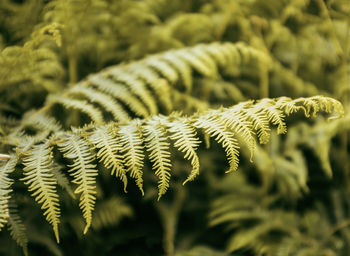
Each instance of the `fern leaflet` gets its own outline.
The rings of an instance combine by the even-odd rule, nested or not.
[[[127,181],[126,171],[124,167],[124,161],[123,156],[119,154],[122,148],[117,138],[111,129],[108,129],[108,127],[103,126],[98,128],[94,131],[93,135],[89,137],[89,138],[98,149],[96,156],[103,162],[106,168],[111,169],[111,175],[115,174],[115,175],[121,179],[124,184],[124,190],[126,193]]]
[[[34,146],[30,152],[26,154],[23,160],[24,168],[24,176],[23,180],[25,184],[29,186],[29,191],[33,191],[32,195],[39,204],[42,204],[42,209],[45,210],[44,214],[47,220],[53,227],[57,243],[59,243],[59,236],[58,227],[60,214],[59,201],[57,192],[56,187],[57,183],[52,173],[52,153],[49,144],[49,140],[44,143],[39,145]]]
[[[64,137],[64,141],[58,144],[59,150],[63,153],[66,158],[73,160],[73,164],[68,166],[72,168],[69,169],[70,175],[74,178],[73,183],[77,184],[78,186],[74,193],[78,194],[81,193],[79,206],[82,209],[86,224],[84,231],[84,234],[86,234],[91,224],[92,218],[92,211],[93,213],[96,197],[95,198],[96,190],[96,176],[98,175],[98,171],[94,168],[97,166],[91,163],[94,159],[94,155],[91,153],[89,143],[78,135],[70,133],[66,133]]]
[[[9,179],[9,174],[13,172],[15,168],[16,164],[18,160],[16,156],[11,156],[10,160],[8,160],[5,164],[0,167],[0,230],[3,230],[2,229],[7,222],[9,217],[9,204],[10,194],[12,190],[11,188],[13,181],[10,177]]]
[[[159,187],[158,196],[158,201],[164,193],[165,194],[169,186],[171,161],[170,160],[170,144],[167,139],[165,128],[161,125],[160,121],[155,118],[148,121],[144,127],[145,133],[144,132],[145,137],[146,147],[150,153],[149,158],[153,164],[153,169],[155,169],[155,175],[159,177],[158,189]]]
[[[143,196],[144,195],[143,186],[143,179],[142,177],[143,173],[142,171],[144,155],[143,152],[143,144],[142,146],[143,141],[137,123],[131,123],[131,124],[120,127],[118,134],[120,138],[120,143],[122,146],[122,152],[124,155],[125,164],[129,173],[131,177],[136,179],[136,183],[140,190]]]
[[[191,160],[192,170],[188,178],[182,183],[185,184],[189,181],[192,181],[199,173],[199,159],[196,151],[200,143],[199,138],[195,137],[196,133],[195,129],[190,125],[186,119],[179,119],[168,123],[169,131],[173,134],[168,137],[174,141],[174,147],[178,148],[178,150],[185,153],[184,159]]]

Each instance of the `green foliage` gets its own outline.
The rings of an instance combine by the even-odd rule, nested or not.
[[[350,254],[349,205],[350,167],[348,162],[349,100],[350,9],[346,0],[254,1],[202,0],[179,1],[161,0],[87,0],[46,1],[38,0],[15,1],[3,0],[0,7],[0,254],[8,255],[37,254],[64,255],[68,254],[99,255],[168,255],[346,255]]]

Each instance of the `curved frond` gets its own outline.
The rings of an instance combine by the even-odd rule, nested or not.
[[[210,136],[210,137],[214,137],[217,142],[221,143],[226,152],[230,166],[230,168],[227,172],[233,171],[238,168],[239,158],[239,145],[234,133],[227,129],[227,127],[224,122],[221,118],[215,118],[215,115],[210,113],[199,117],[194,124],[195,127],[204,129],[204,132]]]
[[[17,163],[18,159],[14,154],[9,160],[0,167],[0,230],[3,230],[2,229],[7,222],[9,217],[9,203],[10,195],[9,195],[12,191],[11,187],[13,183],[13,181],[9,176],[9,174],[13,172]]]
[[[148,66],[152,68],[156,71],[158,72],[172,84],[175,84],[177,80],[178,82],[179,76],[175,69],[167,62],[161,59],[161,57],[154,56],[156,57],[150,57],[145,59],[144,62],[145,66]]]
[[[69,165],[70,169],[69,168],[70,175],[74,178],[73,183],[79,185],[73,193],[80,194],[80,201],[79,205],[83,213],[84,218],[86,222],[86,225],[84,230],[84,234],[86,234],[91,224],[92,218],[92,211],[93,213],[96,197],[96,176],[98,175],[98,171],[95,169],[96,165],[91,163],[94,161],[94,156],[91,152],[90,148],[89,143],[78,135],[71,133],[65,133],[65,136],[63,137],[64,141],[58,144],[59,150],[63,153],[65,157],[72,160],[73,164]]]
[[[160,122],[160,121],[155,118],[150,120],[145,124],[144,129],[145,143],[147,151],[149,151],[149,159],[153,164],[153,168],[155,171],[155,175],[159,178],[158,187],[158,201],[164,193],[165,194],[169,186],[171,166],[170,155],[170,144],[167,140],[167,137],[165,129]]]
[[[194,128],[190,125],[186,119],[179,119],[168,123],[169,131],[172,134],[168,137],[174,141],[174,146],[180,151],[185,153],[184,158],[190,160],[192,166],[192,170],[190,174],[183,184],[187,183],[188,181],[192,181],[199,173],[199,158],[196,151],[200,143],[199,139],[196,136],[196,132]]]
[[[110,96],[106,94],[102,93],[94,89],[77,85],[67,92],[71,95],[73,94],[84,95],[89,101],[98,103],[100,105],[108,112],[112,113],[114,120],[124,123],[128,121],[129,120],[129,116],[128,114],[119,103],[118,103]]]
[[[148,110],[141,101],[128,90],[123,84],[117,83],[110,79],[98,75],[88,76],[87,84],[97,87],[101,91],[110,95],[119,100],[129,107],[135,114],[141,117],[147,117],[150,115]]]
[[[97,128],[94,132],[89,138],[98,150],[96,155],[98,159],[102,162],[107,169],[111,169],[111,175],[115,175],[120,178],[124,184],[124,190],[126,193],[127,181],[126,171],[124,167],[124,161],[123,157],[120,153],[122,147],[119,141],[119,137],[116,137],[116,132],[115,132],[107,127],[104,126]]]
[[[155,96],[157,96],[161,104],[166,108],[167,112],[170,112],[173,108],[173,106],[171,98],[171,91],[172,91],[169,84],[168,85],[168,80],[162,78],[151,68],[147,66],[143,65],[138,65],[134,64],[136,65],[131,65],[131,68],[127,69],[128,71],[129,72],[135,75],[146,82],[149,87],[154,91]]]
[[[141,80],[125,71],[118,68],[110,68],[112,69],[108,69],[106,73],[109,75],[117,82],[123,83],[129,87],[131,92],[132,92],[139,97],[142,101],[148,108],[151,115],[157,114],[158,110],[157,105],[154,98],[143,82]]]
[[[201,55],[193,53],[191,50],[187,49],[183,49],[178,51],[174,53],[178,57],[189,63],[189,64],[201,74],[206,77],[210,77],[215,78],[217,77],[217,72],[216,67],[213,71],[210,66],[204,62]]]
[[[259,101],[257,104],[260,109],[259,112],[266,116],[268,118],[269,122],[273,124],[273,125],[277,125],[277,133],[279,134],[283,134],[287,132],[286,126],[284,120],[285,116],[283,112],[280,108],[279,106],[276,107],[276,102],[274,99],[270,99],[266,98]],[[287,106],[289,107],[291,103],[292,105],[291,99],[282,102],[280,99],[278,105],[281,104],[286,107]],[[296,111],[298,110],[293,110]]]
[[[244,140],[249,149],[251,153],[251,160],[256,146],[256,141],[254,135],[252,122],[249,120],[249,116],[247,114],[243,109],[247,107],[247,106],[251,106],[252,102],[248,101],[249,102],[241,103],[225,111],[221,115],[221,117],[226,126],[230,128],[235,134]]]
[[[162,58],[175,68],[179,74],[184,85],[186,89],[186,93],[190,93],[192,91],[193,81],[192,74],[192,70],[189,64],[188,64],[183,60],[181,58],[177,58],[176,55],[174,55],[172,51],[169,51],[162,55]]]
[[[59,201],[56,187],[57,183],[52,173],[52,150],[49,145],[49,140],[44,143],[39,145],[34,146],[29,153],[26,154],[23,160],[24,168],[24,176],[23,180],[25,184],[29,186],[28,190],[32,192],[32,195],[38,203],[42,205],[41,208],[45,211],[44,214],[46,216],[46,220],[52,225],[56,238],[56,239],[59,244],[59,236],[58,227],[60,214]]]
[[[52,117],[40,112],[28,111],[23,117],[21,123],[21,127],[33,126],[38,129],[48,131],[52,131],[56,132],[62,130],[62,128],[60,124]]]
[[[104,122],[102,113],[96,108],[92,105],[87,102],[88,101],[78,100],[71,98],[56,95],[50,95],[47,100],[48,103],[55,104],[62,104],[64,107],[76,109],[86,114],[97,124],[101,124]]]
[[[143,151],[143,140],[137,123],[132,123],[128,125],[121,126],[118,132],[118,135],[120,139],[120,145],[122,146],[122,150],[123,156],[127,170],[130,174],[131,177],[136,179],[136,183],[140,190],[143,196],[144,195],[143,186],[143,177],[142,179],[143,171],[142,172],[144,156]]]

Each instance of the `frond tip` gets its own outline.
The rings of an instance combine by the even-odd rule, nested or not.
[[[187,179],[183,183],[183,185],[190,181],[194,180],[194,179],[199,173],[200,164],[199,163],[199,158],[196,151],[200,143],[199,139],[195,136],[196,132],[192,126],[188,122],[185,118],[177,120],[168,123],[169,130],[172,134],[170,137],[171,140],[174,141],[174,146],[180,151],[185,153],[184,159],[191,160],[192,170],[190,174]]]
[[[97,156],[104,164],[106,168],[111,169],[111,174],[114,174],[121,179],[124,184],[124,190],[126,193],[127,181],[126,171],[124,167],[124,160],[120,152],[122,148],[119,142],[117,137],[113,135],[113,131],[107,127],[98,127],[94,132],[90,139],[94,144],[98,150]]]
[[[9,217],[9,206],[10,194],[12,191],[11,187],[13,182],[13,180],[9,178],[9,174],[13,172],[15,168],[16,164],[18,160],[15,156],[12,156],[4,165],[0,167],[0,230],[3,230],[2,229],[7,222]]]
[[[25,184],[29,186],[29,191],[32,191],[32,195],[39,204],[42,204],[42,209],[45,210],[44,214],[47,220],[53,227],[54,232],[56,237],[57,243],[59,243],[59,236],[58,227],[60,214],[58,194],[56,188],[57,183],[53,176],[52,169],[52,152],[49,146],[49,140],[44,143],[39,145],[34,146],[31,151],[27,154],[23,160],[24,168],[24,176],[23,180]]]
[[[96,197],[96,176],[98,175],[98,171],[94,168],[97,166],[91,163],[94,159],[94,156],[90,150],[90,147],[88,142],[78,135],[80,134],[66,133],[64,137],[64,141],[58,144],[60,152],[63,152],[65,157],[69,159],[73,160],[73,164],[68,166],[72,168],[69,171],[71,176],[74,178],[73,183],[77,184],[78,186],[74,192],[77,194],[81,193],[80,197],[80,201],[79,205],[83,213],[86,223],[84,234],[86,234],[91,224],[92,218],[92,211],[93,213]]]
[[[165,130],[160,121],[155,118],[148,121],[144,127],[145,133],[144,132],[145,137],[146,147],[149,152],[150,152],[149,157],[150,161],[153,163],[153,167],[155,170],[155,174],[159,179],[158,189],[159,187],[158,197],[158,201],[164,193],[165,194],[169,186],[170,176],[171,176],[170,171],[171,164],[170,157],[170,144],[167,140]]]

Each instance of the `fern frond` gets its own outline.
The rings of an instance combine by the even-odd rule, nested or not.
[[[24,255],[28,256],[28,250],[27,246],[28,242],[28,238],[26,233],[26,229],[18,213],[17,206],[14,202],[11,202],[9,214],[8,224],[8,228],[10,232],[11,237],[15,240],[18,245],[22,247]]]
[[[146,59],[145,58],[144,64],[152,68],[158,72],[166,79],[172,84],[175,84],[179,79],[179,75],[173,67],[167,62],[163,60],[162,59],[161,57],[157,58],[158,57],[150,57]]]
[[[126,171],[124,167],[124,161],[123,157],[120,153],[122,146],[118,140],[119,138],[115,136],[117,132],[113,132],[110,128],[103,126],[96,129],[93,134],[89,138],[98,150],[96,155],[99,159],[104,165],[107,169],[111,169],[111,175],[115,175],[120,178],[120,179],[124,184],[124,190],[126,193],[127,181]]]
[[[125,86],[119,83],[116,83],[112,80],[108,78],[97,75],[93,75],[88,77],[87,83],[92,86],[97,87],[99,90],[108,94],[119,100],[129,107],[135,114],[141,117],[147,117],[150,115],[149,112],[142,102],[139,101],[137,97],[132,94]]]
[[[118,132],[118,136],[120,137],[120,143],[122,147],[121,152],[125,155],[123,155],[126,167],[128,172],[130,172],[130,176],[136,179],[136,183],[140,190],[143,196],[144,195],[143,186],[143,177],[142,179],[143,171],[142,172],[143,165],[143,161],[144,157],[143,150],[143,140],[139,129],[139,125],[136,123],[132,123],[128,125],[121,126]]]
[[[91,75],[81,82],[70,88],[61,95],[49,95],[44,108],[45,112],[56,104],[60,104],[67,108],[76,109],[80,112],[88,115],[93,122],[101,124],[105,121],[103,110],[112,113],[115,120],[126,121],[130,111],[140,117],[148,117],[159,113],[158,105],[164,105],[166,112],[174,111],[174,98],[172,94],[185,89],[187,95],[192,91],[193,81],[193,71],[197,71],[203,77],[215,79],[219,78],[219,68],[226,68],[240,70],[240,64],[255,63],[266,63],[270,60],[261,52],[242,43],[233,44],[229,43],[214,43],[206,45],[203,44],[178,50],[173,50],[147,57],[141,60],[121,65],[110,67],[97,74]],[[102,109],[98,108],[93,103],[97,103]],[[231,100],[231,95],[227,95]]]
[[[256,146],[256,141],[254,135],[252,122],[249,120],[250,116],[248,115],[249,111],[245,113],[244,108],[251,107],[252,101],[241,103],[225,111],[221,115],[221,117],[226,126],[230,128],[231,130],[245,141],[251,153],[251,160]]]
[[[262,107],[260,111],[264,115],[268,117],[269,122],[273,124],[273,125],[277,125],[277,133],[279,134],[283,134],[287,132],[286,126],[284,120],[285,116],[283,112],[278,105],[276,108],[275,104],[276,104],[275,100],[267,99],[261,99],[263,100],[259,100],[257,104],[262,106],[260,107]],[[293,103],[291,99],[286,100],[288,99],[282,100],[284,99],[279,99],[279,101],[284,107],[288,106],[293,105]],[[287,115],[288,114],[293,112],[290,112],[286,111]],[[298,110],[293,110],[296,111]]]
[[[207,134],[211,137],[214,137],[217,142],[221,143],[226,152],[230,166],[228,172],[238,169],[239,157],[239,145],[234,133],[227,129],[227,127],[222,119],[218,118],[214,118],[216,117],[210,113],[205,115],[200,116],[193,125],[198,128],[202,128],[206,134]]]
[[[61,104],[67,108],[71,108],[76,109],[88,115],[91,119],[93,121],[97,124],[102,124],[103,122],[103,116],[101,112],[97,108],[90,104],[86,101],[73,99],[73,98],[64,97],[56,95],[49,95],[47,99],[48,104]]]
[[[145,132],[144,131],[146,149],[150,152],[149,155],[149,159],[153,164],[153,168],[155,171],[155,175],[159,177],[158,188],[158,201],[164,193],[165,194],[169,186],[171,166],[170,155],[170,144],[167,140],[167,137],[165,127],[163,127],[159,120],[155,118],[148,121],[143,128]]]
[[[23,160],[24,168],[24,176],[23,180],[25,184],[29,186],[28,190],[32,192],[32,195],[38,203],[42,205],[41,208],[45,211],[43,216],[46,216],[46,220],[52,225],[55,235],[58,244],[59,242],[59,238],[58,225],[60,222],[59,218],[60,216],[59,200],[56,188],[57,183],[53,175],[51,170],[52,160],[52,150],[49,145],[49,140],[44,143],[39,145],[34,146],[29,153],[26,154]]]
[[[193,81],[192,74],[192,70],[189,64],[188,64],[183,60],[179,58],[178,58],[174,55],[172,51],[170,51],[165,53],[162,57],[162,59],[163,59],[173,66],[173,67],[179,74],[183,83],[186,89],[186,93],[190,93],[192,91]]]
[[[215,69],[211,69],[213,68],[209,66],[211,64],[206,64],[203,59],[201,55],[197,53],[196,54],[189,49],[182,49],[184,50],[180,50],[175,53],[177,57],[182,59],[187,62],[196,70],[201,74],[206,77],[210,77],[215,78],[217,77],[217,69],[214,65]]]
[[[102,93],[95,89],[76,85],[71,89],[67,92],[71,95],[72,94],[84,95],[89,101],[98,103],[99,105],[103,106],[104,109],[112,114],[114,118],[114,120],[124,123],[128,121],[129,120],[129,116],[128,114],[119,103],[118,103],[110,96],[106,94]]]
[[[0,230],[3,230],[2,229],[7,222],[9,217],[9,204],[10,194],[12,190],[11,187],[13,183],[13,179],[9,178],[9,174],[13,172],[17,163],[18,159],[14,154],[9,160],[0,167]]]
[[[117,82],[123,83],[129,87],[131,92],[132,92],[140,98],[143,103],[147,106],[151,115],[154,115],[158,113],[158,110],[157,105],[154,98],[149,90],[147,90],[145,83],[144,83],[136,77],[118,68],[112,68],[107,70],[107,74],[109,75]]]
[[[23,117],[21,121],[21,128],[31,126],[40,130],[51,131],[56,132],[62,130],[61,126],[54,118],[47,115],[43,113],[36,111],[28,111]]]
[[[168,137],[174,141],[174,146],[180,151],[185,153],[184,158],[190,160],[192,166],[192,170],[190,174],[187,179],[182,183],[185,184],[189,181],[192,181],[199,173],[199,159],[196,151],[200,143],[199,139],[196,137],[196,132],[194,128],[190,125],[186,119],[179,119],[168,123],[169,131],[172,134]]]
[[[214,58],[220,67],[224,67],[228,65],[226,64],[229,64],[230,59],[227,57],[231,55],[225,54],[228,52],[223,51],[220,43],[213,43],[211,44],[206,46],[205,49],[206,52],[211,55],[212,58]],[[202,45],[201,47],[203,47]]]
[[[281,107],[287,115],[288,115],[301,109],[304,110],[305,116],[309,118],[311,114],[314,118],[320,111],[327,113],[334,113],[337,115],[329,117],[329,119],[336,119],[344,115],[344,110],[342,104],[338,101],[332,98],[320,96],[314,96],[307,98],[300,98],[293,100],[289,98],[285,97],[281,97],[276,104],[277,105],[281,104]]]
[[[83,215],[86,222],[86,225],[84,230],[84,234],[86,234],[91,224],[92,218],[92,213],[94,209],[95,202],[96,196],[96,176],[98,175],[98,171],[95,169],[96,165],[92,163],[94,156],[91,152],[90,148],[89,143],[78,135],[71,133],[65,133],[64,140],[58,144],[59,150],[63,153],[65,157],[72,160],[73,164],[68,166],[71,168],[69,169],[70,175],[74,178],[73,183],[77,184],[78,186],[74,193],[78,194],[81,193],[79,206],[83,212]]]
[[[143,65],[131,65],[132,68],[128,69],[129,72],[135,75],[146,82],[148,86],[152,89],[162,105],[164,106],[168,113],[169,112],[173,109],[173,106],[171,98],[171,89],[169,83],[168,85],[168,80],[164,79],[163,79],[154,71],[150,67]]]

